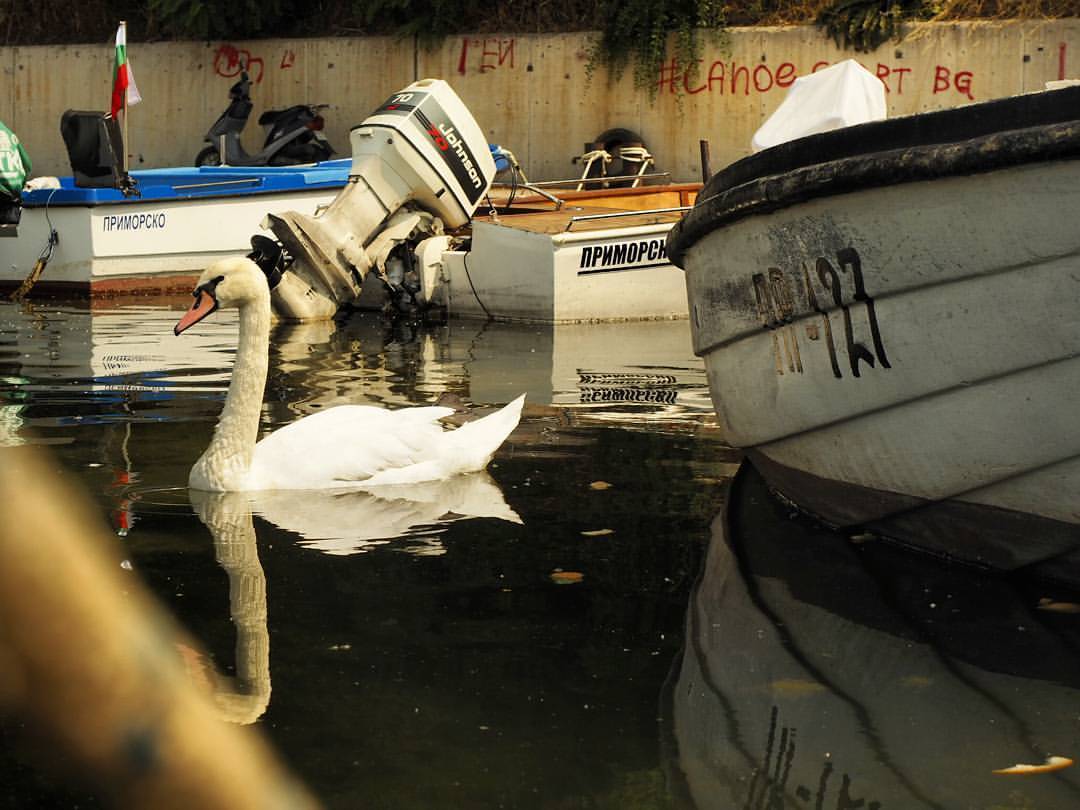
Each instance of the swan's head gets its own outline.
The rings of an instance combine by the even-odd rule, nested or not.
[[[233,257],[215,262],[202,273],[192,294],[195,299],[191,307],[174,327],[174,334],[179,334],[220,308],[241,307],[249,303],[264,301],[269,307],[269,288],[265,275],[253,261],[244,257]]]

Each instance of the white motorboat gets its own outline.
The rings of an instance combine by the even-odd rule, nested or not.
[[[25,193],[17,237],[0,239],[0,287],[16,287],[33,271],[40,256],[49,256],[34,291],[102,295],[127,292],[189,291],[199,272],[216,259],[249,251],[251,234],[259,232],[265,214],[292,209],[312,214],[330,203],[346,182],[352,162],[346,159],[302,166],[258,167],[207,166],[137,170],[130,174],[134,186],[126,190],[117,187],[77,185],[74,176],[58,177],[59,187],[39,189]]]
[[[641,185],[653,176],[640,174],[627,179],[628,188],[610,188],[612,181],[573,181],[580,188],[559,191],[556,184],[528,184],[510,154],[488,144],[480,127],[452,89],[442,80],[424,79],[395,94],[350,133],[353,159],[350,182],[329,207],[315,216],[292,213],[269,216],[269,224],[284,250],[283,259],[268,254],[263,264],[281,272],[281,285],[274,290],[274,309],[281,318],[303,320],[331,317],[342,305],[382,305],[381,290],[388,289],[393,303],[413,309],[440,308],[455,316],[551,323],[678,318],[686,316],[685,285],[666,255],[666,233],[693,201],[699,184]],[[513,183],[493,190],[498,159],[512,172]],[[364,279],[375,274],[375,290]],[[582,189],[583,185],[609,185],[605,188]]]
[[[670,182],[666,174],[645,172],[653,158],[642,145],[623,146],[618,166],[637,165],[641,171],[626,177],[584,177],[565,183],[529,183],[511,153],[491,145],[465,105],[445,81],[424,78],[392,96],[350,133],[352,158],[304,167],[164,169],[123,174],[106,155],[123,153],[114,121],[90,117],[84,127],[104,145],[83,155],[80,132],[68,146],[73,162],[86,170],[62,181],[61,187],[27,193],[17,240],[0,240],[0,286],[18,285],[44,258],[45,270],[34,289],[71,289],[96,293],[188,290],[194,273],[222,255],[252,252],[272,281],[274,311],[280,320],[328,319],[343,307],[399,307],[413,312],[432,309],[455,316],[549,323],[686,318],[683,276],[666,257],[666,233],[693,202],[701,184]],[[499,170],[511,170],[509,183],[494,185]],[[585,176],[600,155],[593,151]]]

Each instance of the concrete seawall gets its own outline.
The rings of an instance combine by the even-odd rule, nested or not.
[[[749,152],[750,138],[798,76],[849,57],[857,58],[885,82],[891,117],[1042,89],[1048,80],[1080,77],[1080,20],[1069,20],[923,24],[911,27],[904,41],[888,43],[869,55],[842,51],[813,26],[732,29],[725,47],[707,42],[695,77],[671,59],[657,77],[657,98],[634,88],[628,75],[614,83],[601,71],[590,80],[586,73],[589,34],[535,35],[506,34],[452,38],[430,51],[393,38],[339,38],[197,43],[129,43],[128,52],[143,101],[130,112],[129,143],[133,168],[190,164],[203,145],[204,132],[223,109],[242,59],[250,64],[255,108],[243,140],[251,152],[260,147],[262,131],[255,121],[262,111],[307,101],[334,104],[326,114],[328,137],[343,157],[349,154],[348,131],[389,95],[419,77],[442,77],[454,85],[492,141],[513,150],[532,180],[567,178],[579,169],[570,162],[600,131],[623,126],[642,135],[661,168],[681,181],[700,178],[699,139],[709,140],[714,171]],[[58,125],[65,109],[108,109],[111,88],[112,44],[0,48],[0,66],[6,78],[0,97],[0,118],[22,138],[34,162],[34,175],[71,173]]]

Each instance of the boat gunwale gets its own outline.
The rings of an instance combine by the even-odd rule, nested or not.
[[[316,192],[334,191],[344,186],[346,182],[332,181],[323,181],[316,183],[291,186],[261,187],[237,189],[218,189],[204,193],[168,194],[143,194],[137,196],[102,199],[47,199],[43,201],[23,199],[22,208],[26,210],[53,208],[97,208],[109,206],[158,205],[169,203],[184,203],[193,201],[242,199],[272,195],[289,195]],[[163,185],[150,188],[165,188]],[[64,189],[53,189],[59,191]]]
[[[72,176],[64,176],[59,187],[38,189],[22,194],[22,207],[26,209],[69,207],[91,208],[109,205],[136,205],[140,203],[156,204],[194,200],[242,198],[274,194],[288,194],[341,188],[351,179],[351,160],[343,160],[293,166],[247,167],[225,166],[201,167],[173,167],[132,171],[138,193],[129,196],[112,187],[76,186]],[[252,184],[247,187],[239,187],[244,183]],[[223,184],[238,184],[229,188]],[[206,190],[196,191],[201,186]]]
[[[1059,123],[998,132],[957,142],[917,146],[866,153],[808,165],[778,174],[756,178],[713,195],[699,199],[693,210],[674,226],[668,238],[668,254],[674,264],[683,268],[688,249],[714,230],[753,215],[768,214],[809,200],[917,182],[988,173],[1035,163],[1080,159],[1080,119]]]

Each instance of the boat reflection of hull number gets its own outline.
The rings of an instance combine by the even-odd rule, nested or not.
[[[766,273],[754,273],[752,279],[758,314],[764,327],[771,332],[777,373],[803,373],[799,327],[803,328],[806,338],[811,341],[824,340],[834,378],[843,378],[845,370],[854,377],[860,377],[860,362],[870,367],[891,368],[877,319],[873,298],[866,291],[860,257],[851,247],[836,252],[835,263],[825,256],[802,264],[800,270],[788,273],[776,267],[769,267]],[[829,312],[839,310],[843,325],[842,336],[835,332]],[[861,340],[856,339],[856,319],[860,336],[869,338],[870,348]]]
[[[746,801],[739,805],[746,808],[828,807],[840,810],[853,810],[860,808],[879,810],[885,805],[867,795],[860,795],[856,788],[857,777],[843,770],[841,764],[827,755],[815,775],[816,766],[807,762],[813,755],[799,748],[798,727],[782,725],[779,721],[779,708],[774,705],[771,710],[769,730],[762,758],[749,777]],[[853,774],[865,773],[865,768],[855,768]],[[812,778],[801,783],[797,774]],[[880,749],[880,743],[873,739],[874,747]]]

